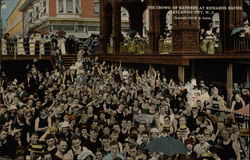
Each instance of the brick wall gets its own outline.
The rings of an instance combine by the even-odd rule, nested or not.
[[[57,11],[57,7],[56,4],[57,6],[56,0],[49,0],[49,16],[56,17],[57,16],[56,9]]]
[[[100,15],[95,15],[94,12],[94,0],[82,0],[81,3],[82,13],[81,17],[88,18],[98,18],[99,16]]]

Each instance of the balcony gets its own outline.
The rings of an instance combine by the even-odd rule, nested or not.
[[[239,37],[237,38],[233,38],[232,40],[233,44],[230,49],[231,50],[235,53],[248,53],[249,55],[250,51],[250,37]]]

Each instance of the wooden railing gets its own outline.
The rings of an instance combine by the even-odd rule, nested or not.
[[[239,37],[237,38],[232,38],[233,43],[232,50],[237,53],[250,53],[250,37]]]

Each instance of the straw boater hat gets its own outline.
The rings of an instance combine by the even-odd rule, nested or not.
[[[44,151],[44,147],[41,145],[32,145],[31,148],[28,149],[28,151],[35,153],[43,153]]]

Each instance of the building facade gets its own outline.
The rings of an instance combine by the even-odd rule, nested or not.
[[[79,38],[83,38],[93,33],[98,35],[99,31],[99,0],[26,0],[23,4],[19,9],[23,14],[23,25],[24,33],[26,34],[30,31],[34,30],[37,31],[42,30],[46,30],[51,33],[56,33],[57,31],[64,30],[69,35],[73,35]]]
[[[24,0],[19,0],[19,1],[16,6],[13,10],[12,12],[6,20],[5,29],[4,33],[5,32],[10,34],[10,36],[18,35],[23,33],[23,27],[22,12],[19,11],[19,9],[23,4],[26,1]]]

